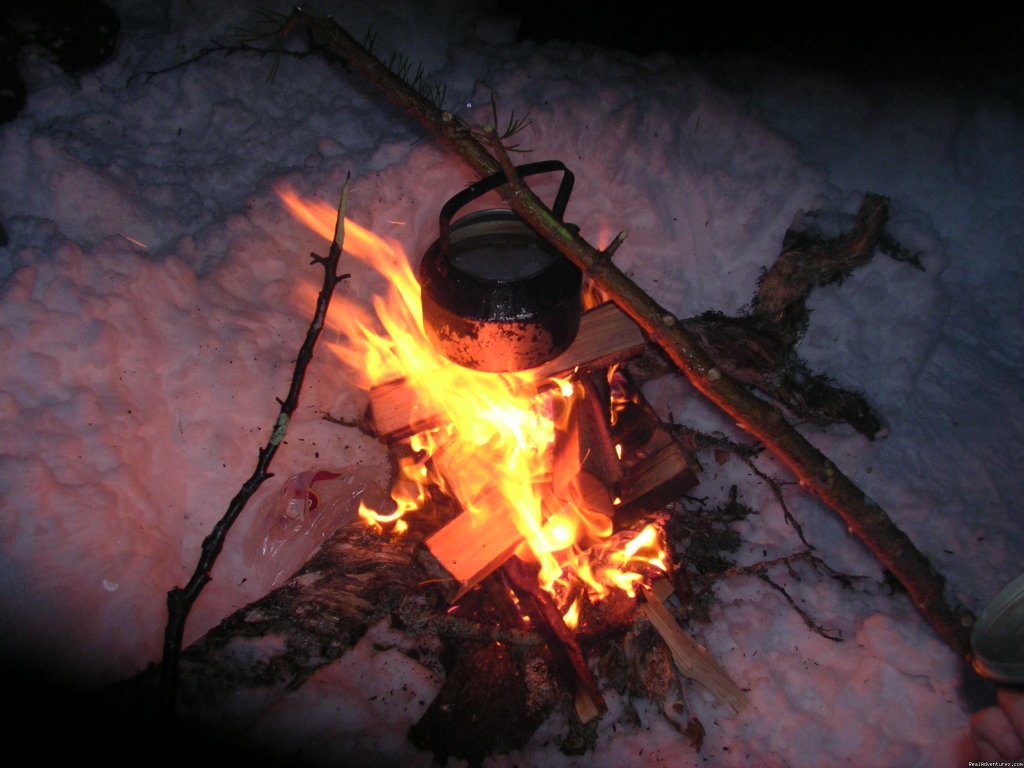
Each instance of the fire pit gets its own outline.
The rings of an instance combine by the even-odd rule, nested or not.
[[[545,638],[556,674],[573,695],[576,715],[583,724],[605,712],[605,702],[577,638],[627,626],[639,609],[647,614],[681,672],[700,680],[735,711],[743,707],[744,695],[712,658],[680,629],[661,602],[672,594],[672,565],[663,540],[661,509],[697,482],[689,460],[617,365],[646,346],[640,330],[613,305],[604,302],[577,316],[581,298],[578,271],[563,281],[569,270],[506,212],[484,211],[448,224],[455,210],[503,181],[494,176],[450,200],[441,216],[442,235],[422,259],[423,293],[399,247],[348,222],[346,250],[382,273],[390,285],[389,295],[375,300],[376,322],[352,305],[332,315],[342,341],[331,346],[370,392],[369,423],[399,458],[389,506],[375,510],[361,503],[358,515],[385,538],[404,535],[411,515],[437,515],[439,497],[452,512],[426,537],[417,557],[449,604],[448,615],[479,619],[481,610],[500,617],[509,631],[533,628]],[[571,187],[571,174],[558,162],[525,167],[524,172],[564,171],[555,211],[561,216]],[[483,328],[504,312],[537,332],[508,334]],[[506,268],[507,248],[498,259],[484,250],[496,241],[534,262]],[[450,318],[465,289],[475,314],[454,331]],[[557,284],[555,309],[538,310],[525,299],[543,299],[549,278]],[[504,307],[519,300],[516,311],[488,308],[489,285]],[[289,204],[307,219],[313,214],[309,205],[292,198]],[[474,273],[468,288],[464,276],[453,277],[458,270]],[[324,211],[322,226],[328,226],[333,212]],[[503,372],[475,368],[516,368]]]

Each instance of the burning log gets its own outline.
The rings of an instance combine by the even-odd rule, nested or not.
[[[515,524],[515,512],[506,506],[498,506],[487,514],[464,512],[429,537],[425,544],[441,570],[457,584],[451,595],[451,600],[456,600],[479,583],[508,560],[523,541],[523,536]],[[621,483],[621,504],[615,513],[618,518],[630,518],[661,507],[680,497],[698,483],[691,457],[687,457],[678,443],[670,439],[647,456],[630,464]]]
[[[630,400],[624,404],[618,413],[613,437],[622,448],[622,462],[621,501],[618,516],[633,516],[635,512],[661,508],[678,499],[698,484],[697,471],[699,467],[693,452],[686,452],[641,396],[639,390],[630,379],[623,377],[629,384]]]
[[[638,326],[610,301],[587,312],[581,318],[579,331],[573,343],[563,352],[552,360],[532,370],[538,380],[566,374],[578,368],[590,370],[603,368],[634,355],[646,346],[646,341]],[[401,379],[372,387],[370,395],[370,414],[372,423],[378,435],[386,441],[398,440],[435,425],[443,415],[417,402],[416,392]]]
[[[614,430],[610,426],[609,403],[594,380],[596,375],[579,377],[577,384],[584,396],[578,397],[556,435],[550,492],[556,497],[607,518],[635,518],[675,500],[697,484],[694,457],[688,456],[643,401],[638,389],[630,392],[634,402],[625,405]],[[525,539],[516,521],[516,511],[494,490],[476,504],[480,511],[464,512],[427,538],[425,544],[439,569],[456,582],[452,601],[457,600],[507,561]],[[625,459],[620,459],[615,447],[617,442]]]
[[[610,518],[614,515],[614,504],[619,495],[618,486],[622,476],[621,464],[612,440],[610,421],[610,403],[607,396],[602,396],[599,385],[594,383],[594,376],[583,375],[577,378],[574,385],[578,393],[562,426],[556,430],[552,468],[552,484],[555,495],[564,501],[572,503],[583,509],[590,508]]]
[[[538,588],[536,571],[517,558],[512,558],[505,565],[502,572],[503,579],[514,592],[536,629],[546,641],[562,674],[570,679],[570,689],[573,693],[576,711],[580,721],[585,724],[599,717],[608,710],[596,680],[573,633],[566,625],[560,613],[548,594]]]
[[[497,494],[492,496],[496,506],[487,513],[464,512],[428,538],[425,545],[440,566],[458,586],[451,600],[456,600],[496,570],[509,559],[525,538],[515,523],[516,511],[506,504],[502,504]]]

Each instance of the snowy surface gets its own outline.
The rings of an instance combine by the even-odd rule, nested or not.
[[[17,119],[0,127],[0,214],[10,242],[0,250],[0,612],[5,658],[45,664],[67,679],[98,687],[132,674],[160,656],[166,591],[192,573],[202,540],[254,465],[287,384],[311,307],[308,288],[320,280],[307,255],[328,246],[285,211],[273,189],[280,184],[333,205],[347,171],[353,174],[350,217],[419,255],[435,236],[437,210],[471,173],[360,82],[316,58],[285,58],[269,83],[270,58],[214,55],[147,79],[253,19],[250,4],[136,3],[121,1],[122,39],[112,61],[75,78],[28,50],[21,55],[30,101]],[[615,262],[679,316],[743,307],[795,215],[814,208],[852,215],[866,191],[891,197],[893,235],[923,258],[923,272],[880,256],[843,284],[814,293],[812,324],[799,350],[812,365],[866,394],[886,423],[887,435],[871,443],[844,427],[804,432],[881,505],[948,578],[955,598],[976,611],[1021,570],[1024,448],[1024,109],[999,88],[939,82],[859,82],[737,59],[696,63],[667,53],[642,56],[578,43],[515,43],[513,21],[455,2],[409,2],[344,2],[328,9],[358,37],[371,24],[381,47],[395,46],[446,81],[449,107],[470,120],[487,121],[490,95],[533,122],[519,140],[537,159],[562,158],[578,176],[568,215],[597,246],[629,229]],[[887,593],[879,567],[831,512],[790,485],[787,501],[822,555],[834,568],[871,577],[849,591],[811,573],[786,588],[820,622],[846,639],[836,644],[811,632],[777,593],[750,579],[723,583],[718,609],[699,637],[749,692],[753,706],[736,718],[695,687],[688,701],[708,732],[698,753],[656,712],[641,710],[643,727],[612,726],[622,705],[614,696],[594,754],[564,757],[544,727],[521,754],[495,757],[492,766],[559,765],[964,766],[967,717],[985,692],[904,598]],[[255,731],[278,746],[353,764],[428,766],[432,760],[395,735],[417,719],[439,683],[427,670],[370,638],[263,717]],[[285,447],[274,464],[277,482],[306,469],[351,467],[380,472],[381,446],[320,416],[360,414],[366,397],[326,353],[316,359]],[[791,552],[799,545],[769,492],[740,463],[707,464],[699,492],[716,499],[735,481],[760,515],[744,524],[744,562]],[[242,516],[187,627],[188,641],[260,593],[243,556],[244,533],[256,523],[255,505]],[[651,400],[697,427],[729,430],[730,424],[679,381],[652,386]],[[375,282],[357,266],[343,293],[369,305]],[[767,456],[762,469],[786,477]]]

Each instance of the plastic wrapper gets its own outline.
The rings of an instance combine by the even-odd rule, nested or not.
[[[376,472],[358,465],[331,470],[308,470],[290,478],[261,504],[243,543],[243,555],[246,565],[253,568],[256,580],[263,588],[272,589],[294,574],[310,557],[325,539],[356,516],[361,501],[365,500],[368,506],[378,508],[388,496],[375,478]]]

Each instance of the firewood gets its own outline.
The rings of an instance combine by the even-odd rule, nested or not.
[[[568,425],[557,435],[551,492],[560,498],[604,514],[618,521],[660,508],[677,499],[697,484],[693,457],[688,457],[637,392],[638,404],[630,404],[621,416],[614,435],[610,432],[597,387],[589,380],[580,384],[586,393],[569,416]],[[427,539],[426,546],[436,563],[456,584],[448,593],[454,602],[504,563],[524,540],[514,522],[514,511],[495,493],[475,506],[484,511],[462,513]],[[625,461],[618,458],[613,442],[623,440]],[[620,505],[613,504],[616,497],[620,498]]]
[[[604,714],[608,709],[596,680],[573,633],[566,625],[552,598],[538,586],[536,568],[529,566],[517,557],[513,557],[502,568],[502,576],[514,593],[539,634],[544,638],[551,652],[557,668],[563,676],[569,679],[577,715],[582,723],[588,723]]]
[[[729,706],[737,714],[743,710],[747,702],[746,695],[704,647],[699,644],[680,627],[653,590],[645,589],[643,611],[671,651],[676,666],[682,674],[700,683],[712,693],[720,702]]]
[[[580,377],[575,385],[583,392],[575,401],[566,426],[560,430],[560,436],[568,437],[575,443],[574,450],[578,460],[574,463],[584,470],[600,478],[613,488],[622,477],[621,462],[616,452],[612,436],[610,406],[607,393],[601,391],[599,380],[605,378],[603,370],[599,376],[597,372]]]
[[[643,349],[645,340],[637,325],[613,304],[607,303],[583,313],[577,338],[561,355],[533,370],[538,380],[566,374],[576,369],[598,369],[623,360]],[[425,404],[418,403],[416,393],[404,380],[396,380],[372,387],[370,394],[370,417],[372,425],[381,438],[388,441],[398,440],[436,424],[440,414]]]
[[[697,485],[698,480],[686,456],[678,444],[673,441],[665,445],[654,453],[631,467],[621,485],[621,506],[623,510],[635,506],[648,510],[660,508],[677,499]]]
[[[696,472],[699,467],[695,456],[688,455],[637,390],[633,394],[634,401],[629,403],[619,412],[612,438],[622,446],[622,464],[624,476],[620,483],[620,502],[619,515],[631,516],[660,508],[681,497],[699,483]]]
[[[614,499],[619,496],[618,484],[622,476],[621,461],[616,453],[611,434],[609,403],[590,376],[582,376],[576,381],[577,393],[563,424],[557,428],[552,463],[552,490],[557,497],[582,509],[590,509],[611,518],[614,514]]]
[[[425,542],[426,547],[437,561],[450,575],[458,586],[452,600],[456,600],[501,566],[508,559],[523,540],[523,536],[515,525],[515,510],[494,493],[492,497],[493,504],[483,506],[487,511],[475,512],[464,512],[432,535]]]

